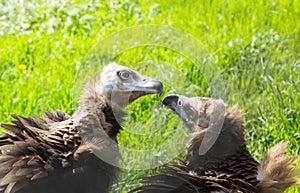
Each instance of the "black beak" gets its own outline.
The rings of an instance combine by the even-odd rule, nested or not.
[[[171,110],[176,111],[176,108],[179,97],[179,95],[173,94],[167,96],[163,99],[162,104],[164,105],[171,109]]]

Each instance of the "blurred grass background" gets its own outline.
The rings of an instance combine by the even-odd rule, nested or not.
[[[0,2],[0,122],[7,122],[11,120],[10,114],[19,114],[24,116],[35,115],[41,116],[43,110],[59,109],[73,114],[72,90],[78,67],[93,46],[106,37],[127,27],[149,24],[167,25],[183,30],[204,43],[214,65],[225,82],[227,96],[226,101],[229,105],[237,103],[245,113],[246,137],[248,148],[255,158],[260,160],[267,149],[282,140],[290,142],[289,154],[299,155],[300,147],[300,52],[300,3],[296,0],[253,1],[247,0],[214,0],[190,1],[186,0],[172,1],[166,0],[154,1],[150,0],[144,1],[123,0],[115,1],[53,1],[29,0],[25,1],[9,0]],[[169,154],[162,147],[168,147],[171,153],[178,154],[184,151],[184,143],[188,136],[177,117],[158,105],[163,96],[147,96],[136,102],[127,109],[131,118],[124,123],[125,130],[119,135],[120,146],[138,150],[158,148],[158,158]],[[183,56],[167,48],[151,46],[141,46],[119,54],[115,59],[119,64],[134,67],[137,63],[167,63],[173,65],[168,69],[174,78],[178,76],[200,87],[198,95],[209,96],[209,88],[201,74],[199,64],[194,64]],[[138,178],[142,175],[152,174],[153,170],[134,170],[134,168],[124,169],[120,182],[114,186],[112,192],[125,192],[139,184]],[[164,95],[177,92],[171,81],[164,81],[166,88]],[[125,153],[124,160],[138,165],[141,160],[132,158]],[[149,130],[137,131],[145,135],[138,135],[130,130],[139,130],[139,126]],[[146,75],[156,76],[155,71],[145,70]],[[174,136],[183,136],[181,141],[174,141]],[[287,192],[300,192],[296,187]]]

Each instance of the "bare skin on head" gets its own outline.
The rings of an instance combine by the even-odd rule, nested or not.
[[[20,116],[14,115],[13,124],[1,124],[1,126],[10,131],[0,136],[0,193],[53,193],[57,192],[70,193],[103,193],[108,192],[113,182],[117,181],[119,170],[117,166],[119,154],[116,137],[121,128],[120,123],[124,115],[123,108],[136,99],[147,94],[161,94],[163,87],[160,81],[144,76],[133,70],[115,63],[111,63],[104,68],[100,76],[89,82],[86,86],[80,99],[80,106],[73,116],[70,116],[65,113],[58,110],[52,113],[44,112],[44,120],[36,117],[25,118]]]
[[[151,94],[161,94],[163,91],[163,86],[161,82],[155,79],[141,75],[141,74],[133,70],[115,63],[110,63],[109,65],[104,67],[102,71],[101,76],[97,77],[89,82],[85,87],[82,95],[79,101],[79,108],[73,117],[80,119],[84,115],[90,113],[97,115],[102,125],[106,124],[105,118],[116,119],[117,123],[121,123],[124,115],[123,111],[124,107],[140,97]],[[110,129],[111,125],[107,125],[104,129],[108,134],[111,138],[115,139],[118,130],[114,129]],[[112,111],[113,114],[109,116],[107,115],[104,117],[102,112],[106,111]]]

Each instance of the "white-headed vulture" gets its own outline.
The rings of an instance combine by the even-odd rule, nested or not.
[[[141,96],[150,94],[161,93],[163,89],[162,83],[158,80],[143,76],[137,72],[126,67],[121,66],[115,63],[112,63],[104,67],[100,76],[87,83],[79,101],[79,107],[72,117],[60,110],[50,113],[44,111],[44,119],[33,117],[26,118],[18,115],[11,115],[14,119],[11,124],[2,124],[0,125],[8,131],[4,134],[0,135],[0,193],[103,193],[108,192],[113,182],[117,180],[119,170],[117,166],[119,154],[116,137],[121,128],[120,124],[123,116],[123,108],[128,104]]]
[[[190,98],[178,95],[169,95],[161,102],[176,113],[183,120],[190,130],[191,134],[191,138],[188,144],[186,158],[179,164],[174,164],[161,168],[160,173],[156,175],[144,178],[143,185],[131,192],[164,193],[193,193],[197,192],[202,193],[282,193],[288,188],[299,183],[296,179],[300,172],[296,167],[296,157],[286,155],[287,143],[281,142],[269,149],[260,164],[256,162],[246,148],[244,137],[244,125],[241,111],[235,106],[227,108],[222,100],[200,97],[194,97]]]

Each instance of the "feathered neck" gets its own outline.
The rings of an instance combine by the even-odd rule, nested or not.
[[[105,101],[103,92],[102,91],[100,78],[96,78],[89,82],[85,87],[83,93],[80,98],[79,103],[79,107],[76,113],[83,114],[95,114],[98,118],[101,124],[101,125],[106,132],[112,139],[116,140],[116,136],[119,132],[122,129],[120,124],[121,124],[125,115],[123,109],[117,106],[112,107]]]
[[[240,151],[246,149],[244,138],[244,127],[243,123],[242,114],[235,105],[226,111],[224,122],[220,133],[213,133],[216,132],[207,128],[199,128],[193,133],[190,141],[188,145],[186,160],[187,164],[192,168],[197,169],[197,170],[202,168],[204,170],[217,163],[221,163],[223,161],[228,157],[240,153]],[[202,155],[199,154],[199,149],[203,146],[210,143],[209,141],[213,137],[208,137],[204,138],[205,135],[218,135],[216,140],[206,153]]]

